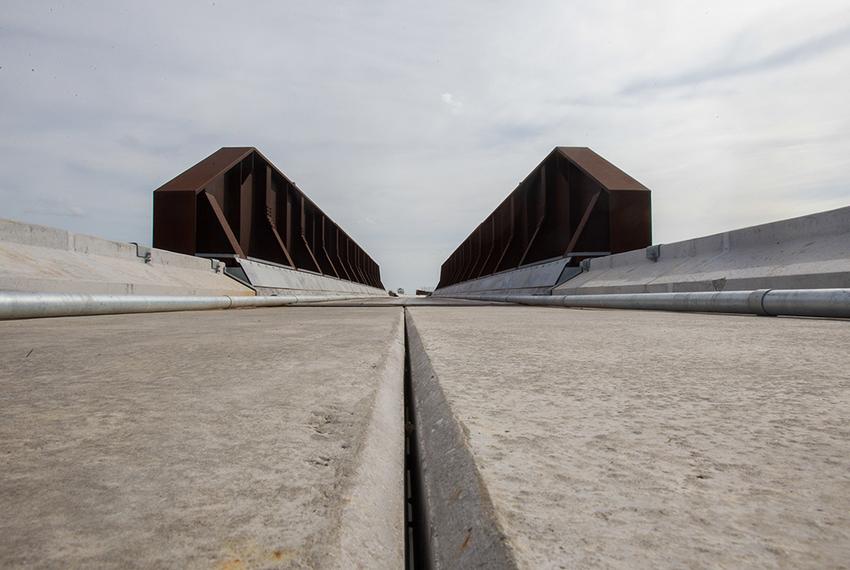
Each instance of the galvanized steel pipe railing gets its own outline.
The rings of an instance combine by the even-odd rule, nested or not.
[[[110,295],[0,292],[0,320],[72,316],[207,310],[259,307],[274,307],[334,300],[358,299],[362,296],[298,295],[264,296],[178,296],[156,295]]]
[[[529,305],[642,310],[736,313],[770,316],[796,316],[850,318],[850,289],[813,289],[791,290],[762,289],[749,291],[651,293],[615,294],[561,295],[472,294],[450,297]]]

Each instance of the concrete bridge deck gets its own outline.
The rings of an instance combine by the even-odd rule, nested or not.
[[[299,311],[273,309],[119,315],[0,322],[0,503],[5,514],[0,520],[0,567],[83,568],[256,568],[279,567],[400,568],[403,564],[404,495],[403,484],[403,328],[401,308],[327,308]]]
[[[407,322],[415,443],[420,452],[420,541],[444,567],[551,568],[765,567],[840,568],[850,559],[850,327],[840,320],[500,306],[427,306],[438,301],[418,299],[403,309],[404,300],[369,301],[370,307],[305,307],[0,321],[0,458],[0,500],[7,515],[0,520],[0,565],[7,567],[342,567],[401,568],[404,550],[403,318]]]
[[[408,307],[413,395],[428,504],[434,534],[432,550],[445,567],[600,568],[843,568],[850,562],[850,332],[847,321],[631,311],[505,307]]]

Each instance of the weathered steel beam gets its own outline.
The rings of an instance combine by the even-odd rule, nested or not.
[[[254,147],[227,147],[219,150],[154,191],[153,247],[191,255],[223,254],[254,258],[382,288],[379,266],[291,181]]]
[[[647,247],[651,242],[651,207],[650,190],[587,147],[556,147],[482,223],[456,249],[442,265],[440,287],[559,257],[572,257],[570,264],[577,265],[584,256],[576,252],[598,252],[615,253]]]

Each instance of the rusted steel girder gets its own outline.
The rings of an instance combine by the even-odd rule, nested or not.
[[[279,170],[254,147],[227,147],[222,148],[154,191],[153,247],[191,255],[215,255],[249,257],[356,282],[383,289],[378,264]]]
[[[643,248],[651,244],[651,191],[587,147],[556,147],[482,223],[458,247],[441,266],[440,287],[559,257],[571,257],[570,265],[576,265],[585,257]]]

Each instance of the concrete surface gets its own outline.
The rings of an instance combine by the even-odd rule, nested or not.
[[[0,567],[67,568],[402,568],[403,559],[403,351],[402,308],[355,308],[277,309],[61,318],[0,322],[0,506]]]
[[[557,295],[583,294],[749,290],[769,288],[776,289],[839,288],[850,287],[850,207],[834,210],[674,243],[657,245],[649,248],[589,260],[588,270],[562,284],[552,292]]]
[[[515,294],[549,294],[551,290],[563,280],[580,272],[579,268],[566,268],[569,258],[562,258],[501,272],[491,275],[454,284],[437,289],[433,292],[433,296],[442,296],[461,295],[475,293],[505,293],[509,292]]]
[[[846,321],[738,316],[540,308],[506,307],[407,307],[413,393],[431,539],[439,567],[600,568],[847,568],[850,564],[850,345],[850,326]]]
[[[260,294],[307,294],[349,295],[353,294],[388,297],[387,291],[359,283],[298,270],[257,260],[236,258],[251,285]]]
[[[48,227],[0,219],[0,291],[15,291],[65,293],[162,295],[254,295],[254,291],[223,274],[218,266],[218,262],[151,248],[138,247],[134,244],[111,241]],[[148,262],[144,258],[146,253],[151,255]]]

